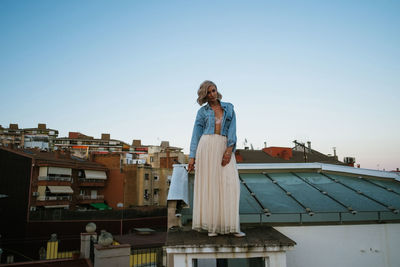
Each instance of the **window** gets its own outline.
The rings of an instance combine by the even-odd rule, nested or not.
[[[150,156],[150,162],[154,162],[154,157]]]
[[[158,181],[159,180],[159,176],[157,175],[154,176],[154,181]]]
[[[261,267],[265,266],[265,261],[262,257],[259,257],[255,258],[241,258],[219,259],[194,259],[193,262],[193,266],[197,267],[204,266],[230,267],[243,266]]]
[[[145,180],[149,180],[149,174],[147,173],[145,173]]]
[[[149,194],[148,189],[145,189],[144,192],[144,199],[147,200],[149,199]]]
[[[155,196],[158,195],[159,191],[159,189],[154,189],[154,194]]]

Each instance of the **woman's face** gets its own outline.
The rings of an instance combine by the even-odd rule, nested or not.
[[[218,95],[217,88],[213,85],[209,87],[207,91],[207,101],[209,102],[213,102],[217,101],[218,97]]]

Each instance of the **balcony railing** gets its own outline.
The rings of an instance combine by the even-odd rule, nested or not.
[[[42,198],[37,199],[39,200],[43,200],[48,201],[51,200],[49,201],[54,200],[70,200],[73,198],[70,196],[45,196],[44,199]]]
[[[105,180],[101,179],[92,179],[88,178],[90,179],[84,178],[79,178],[79,182],[82,183],[86,182],[93,183],[104,183]]]
[[[55,176],[50,176],[52,177],[46,176],[40,176],[39,175],[38,180],[43,181],[69,181],[69,183],[72,179],[71,177]]]
[[[90,196],[92,195],[80,195],[79,194],[78,199],[83,200],[104,200],[104,195]]]

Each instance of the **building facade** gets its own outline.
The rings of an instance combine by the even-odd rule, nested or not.
[[[38,148],[42,150],[53,150],[54,146],[54,142],[58,135],[58,131],[56,130],[47,128],[46,124],[39,123],[37,128],[24,128],[20,129],[17,124],[10,124],[8,128],[4,128],[0,126],[0,144],[7,147],[24,148]]]
[[[104,188],[107,177],[107,169],[102,165],[97,163],[75,159],[68,153],[64,153],[60,151],[54,152],[46,152],[35,149],[35,150],[20,149],[16,150],[5,148],[0,148],[2,165],[0,169],[1,175],[1,190],[6,194],[10,196],[6,199],[10,202],[10,208],[21,211],[28,221],[31,213],[39,212],[42,210],[55,209],[80,210],[95,209],[97,204],[104,204]],[[17,209],[16,203],[22,206]],[[12,181],[20,181],[15,183]]]
[[[97,139],[91,136],[88,136],[78,132],[69,132],[68,137],[63,137],[55,139],[55,149],[68,150],[74,155],[78,157],[84,158],[88,158],[91,152],[100,152],[104,153],[111,152],[116,152],[129,151],[130,146],[122,141],[113,139],[110,138],[110,134],[102,134],[101,138]]]
[[[106,201],[112,208],[117,209],[127,208],[139,206],[166,206],[166,202],[169,185],[169,177],[172,173],[172,169],[166,168],[154,168],[147,164],[138,162],[134,160],[130,160],[129,153],[123,152],[114,152],[112,153],[92,153],[92,157],[93,161],[100,163],[107,167],[109,171],[109,178],[106,185],[104,193]]]

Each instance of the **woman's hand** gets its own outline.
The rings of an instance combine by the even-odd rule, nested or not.
[[[232,151],[233,147],[228,147],[225,151],[223,157],[221,165],[224,166],[225,166],[230,162],[232,154]]]
[[[193,169],[194,171],[195,158],[191,158],[189,159],[188,168],[188,172],[192,171]]]

